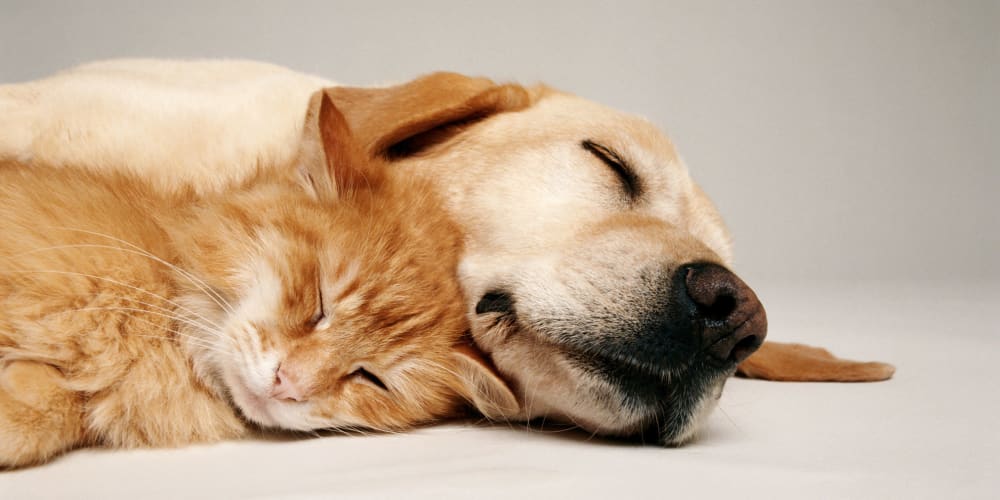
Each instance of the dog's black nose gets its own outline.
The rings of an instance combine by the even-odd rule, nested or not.
[[[760,347],[766,335],[767,321],[764,309],[753,291],[736,275],[723,267],[713,264],[689,264],[679,269],[687,296],[694,304],[691,314],[692,327],[700,334],[702,347],[711,356],[719,360],[739,363],[748,357]]]

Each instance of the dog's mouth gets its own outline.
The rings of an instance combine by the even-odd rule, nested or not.
[[[615,403],[620,407],[623,414],[640,415],[634,422],[618,430],[610,430],[609,435],[645,444],[658,444],[668,446],[680,445],[690,440],[719,398],[726,379],[735,372],[736,363],[720,363],[708,357],[699,355],[682,365],[674,366],[664,366],[654,365],[642,360],[620,356],[574,354],[570,357],[580,369],[614,387],[617,397]]]
[[[702,352],[695,351],[683,362],[663,363],[628,354],[621,349],[610,348],[602,349],[553,341],[534,327],[518,319],[511,297],[499,294],[480,304],[480,314],[492,313],[491,329],[504,330],[503,336],[531,337],[537,350],[550,349],[574,368],[578,393],[573,395],[576,408],[591,408],[596,414],[607,415],[598,423],[587,425],[589,414],[570,415],[566,421],[598,435],[644,444],[675,446],[688,442],[718,400],[725,380],[735,372],[736,363],[719,362]],[[603,388],[597,390],[585,389],[589,386]]]

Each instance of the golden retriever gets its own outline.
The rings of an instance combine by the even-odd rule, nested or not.
[[[241,61],[187,61],[120,60],[86,65],[40,81],[0,86],[0,158],[98,169],[113,168],[139,172],[166,190],[190,187],[202,192],[223,189],[263,164],[300,168],[319,152],[316,131],[308,127],[324,92],[335,101],[371,154],[387,157],[399,168],[431,179],[444,195],[468,242],[460,270],[475,340],[508,383],[518,402],[488,413],[489,417],[522,420],[550,416],[601,434],[639,437],[672,446],[690,438],[717,400],[727,377],[737,370],[747,376],[780,380],[880,381],[893,375],[891,365],[843,361],[818,348],[768,342],[754,355],[766,335],[766,313],[750,288],[731,271],[731,241],[716,208],[692,180],[668,138],[647,121],[544,86],[527,87],[439,72],[396,86],[348,87],[271,65]]]

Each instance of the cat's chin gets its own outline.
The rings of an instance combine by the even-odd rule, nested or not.
[[[259,395],[240,381],[229,385],[229,392],[233,403],[240,411],[246,419],[264,427],[282,427],[276,419],[271,410],[272,400],[268,397]]]

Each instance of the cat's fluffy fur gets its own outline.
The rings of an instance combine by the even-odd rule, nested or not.
[[[461,245],[457,231],[438,206],[429,186],[384,172],[357,153],[340,113],[327,101],[319,116],[327,162],[298,172],[263,172],[226,195],[165,194],[132,175],[99,175],[67,167],[0,165],[0,381],[0,467],[38,463],[69,448],[90,445],[114,447],[166,446],[239,437],[259,427],[305,430],[344,426],[396,430],[458,413],[465,398],[485,411],[511,403],[513,397],[463,339],[467,326],[454,268]]]

